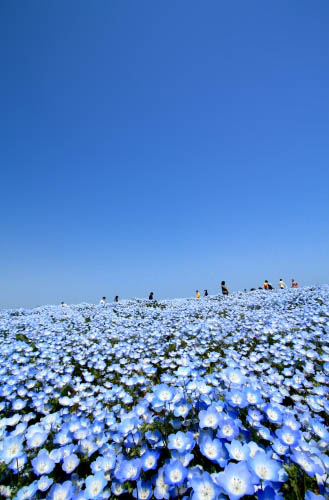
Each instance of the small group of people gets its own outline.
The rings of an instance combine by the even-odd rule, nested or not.
[[[229,291],[227,287],[226,286],[225,281],[223,281],[221,282],[221,286],[222,294],[224,295],[228,295],[229,293]],[[196,290],[196,298],[199,299],[200,299],[201,295],[199,291],[200,290]],[[204,291],[204,297],[207,297],[208,295],[208,291],[206,288]]]
[[[271,283],[267,280],[265,280],[263,286],[258,288],[260,290],[264,289],[267,290],[272,290],[274,289]],[[229,295],[229,291],[224,280],[221,283],[221,291],[224,296]],[[279,281],[279,289],[285,289],[288,287],[281,278]],[[291,288],[299,288],[299,284],[293,279],[291,279]],[[100,300],[99,305],[105,305],[106,301],[106,297],[104,295]],[[154,301],[154,293],[152,290],[149,294],[148,300]],[[200,290],[196,290],[195,298],[200,299],[201,297]],[[120,296],[116,295],[113,300],[115,303],[119,301],[119,297]],[[204,291],[204,297],[209,296],[207,288]],[[68,306],[62,300],[61,305],[63,307]],[[251,288],[250,291],[255,291],[255,288]],[[247,289],[244,289],[244,292],[247,292]]]
[[[267,281],[269,280],[265,280],[264,283],[263,288],[267,290],[273,290],[273,288],[272,284]],[[279,288],[282,289],[286,289],[287,287],[282,278],[280,278],[279,283]],[[299,284],[293,279],[291,279],[291,288],[299,288]]]

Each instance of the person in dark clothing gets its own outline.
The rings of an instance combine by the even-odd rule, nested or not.
[[[153,300],[153,298],[154,292],[150,292],[149,296],[149,300]]]
[[[228,295],[229,293],[229,292],[226,286],[225,281],[222,281],[221,284],[222,294],[224,295]]]
[[[114,301],[114,302],[118,302],[119,300],[119,296],[115,296]]]
[[[255,291],[255,288],[251,288],[250,291]]]
[[[204,290],[204,295],[205,297],[208,296],[208,291],[206,290]]]

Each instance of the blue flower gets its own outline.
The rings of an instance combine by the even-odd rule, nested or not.
[[[168,499],[170,495],[169,491],[170,487],[169,486],[165,481],[164,476],[164,469],[160,468],[157,475],[153,477],[153,479],[152,480],[155,486],[153,494],[157,500]]]
[[[247,460],[250,455],[250,449],[247,444],[241,445],[243,444],[239,441],[234,439],[229,443],[225,443],[225,446],[231,458],[238,461]]]
[[[272,459],[264,452],[258,451],[253,458],[251,458],[247,461],[250,467],[261,480],[274,481],[280,481],[279,474],[282,468],[280,464],[276,461]]]
[[[282,420],[282,414],[278,407],[268,404],[265,409],[265,412],[268,419],[271,423],[280,424]]]
[[[293,461],[299,465],[309,476],[314,477],[316,473],[318,474],[322,474],[322,471],[319,465],[314,462],[308,455],[302,452],[295,450],[294,450],[293,454],[291,457],[292,461]]]
[[[193,478],[190,482],[193,491],[192,493],[191,500],[214,500],[218,497],[219,491],[220,491],[218,487],[213,481],[210,476],[208,472],[204,472],[198,477]]]
[[[157,386],[156,386],[153,391],[156,398],[162,403],[167,403],[172,401],[174,397],[175,393],[175,389],[171,387],[166,384],[161,384]]]
[[[71,481],[65,481],[64,483],[60,484],[53,484],[47,498],[49,498],[49,500],[58,500],[60,497],[60,500],[69,500],[72,498],[74,491],[74,487]]]
[[[104,472],[99,472],[94,475],[92,475],[88,476],[85,482],[86,485],[85,496],[86,499],[93,499],[98,497],[102,492],[107,483],[107,481],[104,476]]]
[[[223,453],[223,449],[221,443],[219,439],[213,439],[209,436],[206,435],[201,441],[200,446],[200,450],[203,455],[210,460],[214,462],[219,463]]]
[[[187,470],[182,464],[179,460],[175,460],[164,466],[164,478],[166,483],[170,486],[181,486],[183,483],[187,475]]]
[[[137,488],[133,490],[133,496],[139,500],[149,500],[151,497],[153,492],[151,482],[149,481],[144,481],[141,480],[137,481]]]
[[[245,462],[241,462],[237,464],[229,463],[225,470],[213,476],[215,483],[222,487],[231,500],[238,500],[246,495],[254,495],[254,488],[253,479],[249,471]]]
[[[210,407],[206,410],[201,410],[199,413],[200,427],[201,429],[206,428],[216,429],[219,425],[220,421],[220,413],[214,407]]]
[[[38,487],[39,490],[43,492],[47,490],[52,484],[53,483],[53,479],[48,477],[49,476],[41,476],[37,483]]]
[[[179,402],[175,403],[174,408],[174,414],[177,418],[178,417],[186,418],[191,408],[191,404],[187,403],[186,400],[180,400]]]
[[[284,445],[293,447],[297,444],[301,437],[301,432],[298,430],[292,430],[292,428],[287,426],[288,425],[285,425],[281,428],[276,430],[276,434],[280,440],[281,440]]]
[[[38,489],[38,483],[35,479],[30,485],[26,486],[25,486],[18,491],[16,496],[13,500],[29,500],[33,498]]]
[[[248,402],[246,398],[244,393],[239,390],[235,389],[234,389],[227,393],[226,399],[229,404],[234,407],[245,408],[248,404]]]
[[[32,463],[34,474],[42,476],[40,475],[48,474],[52,472],[55,466],[55,462],[49,457],[49,452],[45,449],[41,449],[43,450],[40,450],[36,458],[33,459],[31,463]]]
[[[68,474],[70,474],[78,466],[80,462],[79,458],[74,454],[68,455],[70,456],[65,457],[63,462],[62,469]]]
[[[140,471],[142,463],[141,459],[137,459],[126,460],[122,460],[122,461],[119,468],[115,473],[116,478],[122,483],[128,481],[133,481],[137,480],[140,474]]]
[[[324,496],[320,495],[318,495],[310,491],[307,491],[305,494],[305,500],[326,500]]]
[[[193,448],[195,444],[193,436],[193,433],[190,432],[184,433],[180,431],[175,434],[173,434],[169,435],[168,440],[168,447],[169,449],[173,449],[179,451],[180,453],[184,453],[186,451],[191,451]]]
[[[22,437],[17,436],[13,436],[11,437],[5,438],[3,442],[3,447],[1,451],[0,452],[0,459],[6,463],[7,464],[8,464],[14,459],[18,458],[22,453],[22,445],[24,438]]]
[[[160,452],[155,450],[148,450],[142,455],[141,460],[142,468],[144,471],[153,470],[156,468],[158,460],[160,456]]]

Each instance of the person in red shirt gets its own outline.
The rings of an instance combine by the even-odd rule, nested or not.
[[[291,281],[291,288],[299,288],[299,286],[297,282],[293,279]]]

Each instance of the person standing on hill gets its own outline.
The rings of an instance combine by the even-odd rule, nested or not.
[[[119,300],[119,296],[115,296],[114,301],[114,302],[118,302]]]
[[[264,284],[263,286],[265,290],[268,290],[269,288],[268,280],[266,280],[265,279]]]
[[[288,287],[287,286],[281,278],[279,281],[279,287],[280,289],[284,289]]]
[[[204,292],[204,296],[207,297],[208,295],[208,290],[205,289]]]
[[[222,294],[224,295],[228,295],[229,293],[228,287],[227,289],[224,279],[221,283]]]
[[[153,300],[153,298],[154,292],[150,292],[149,296],[149,300]]]
[[[105,305],[106,299],[105,295],[104,297],[102,297],[99,303],[101,304],[99,305]]]
[[[200,299],[200,295],[201,297],[199,290],[196,290],[196,298],[199,299]]]

